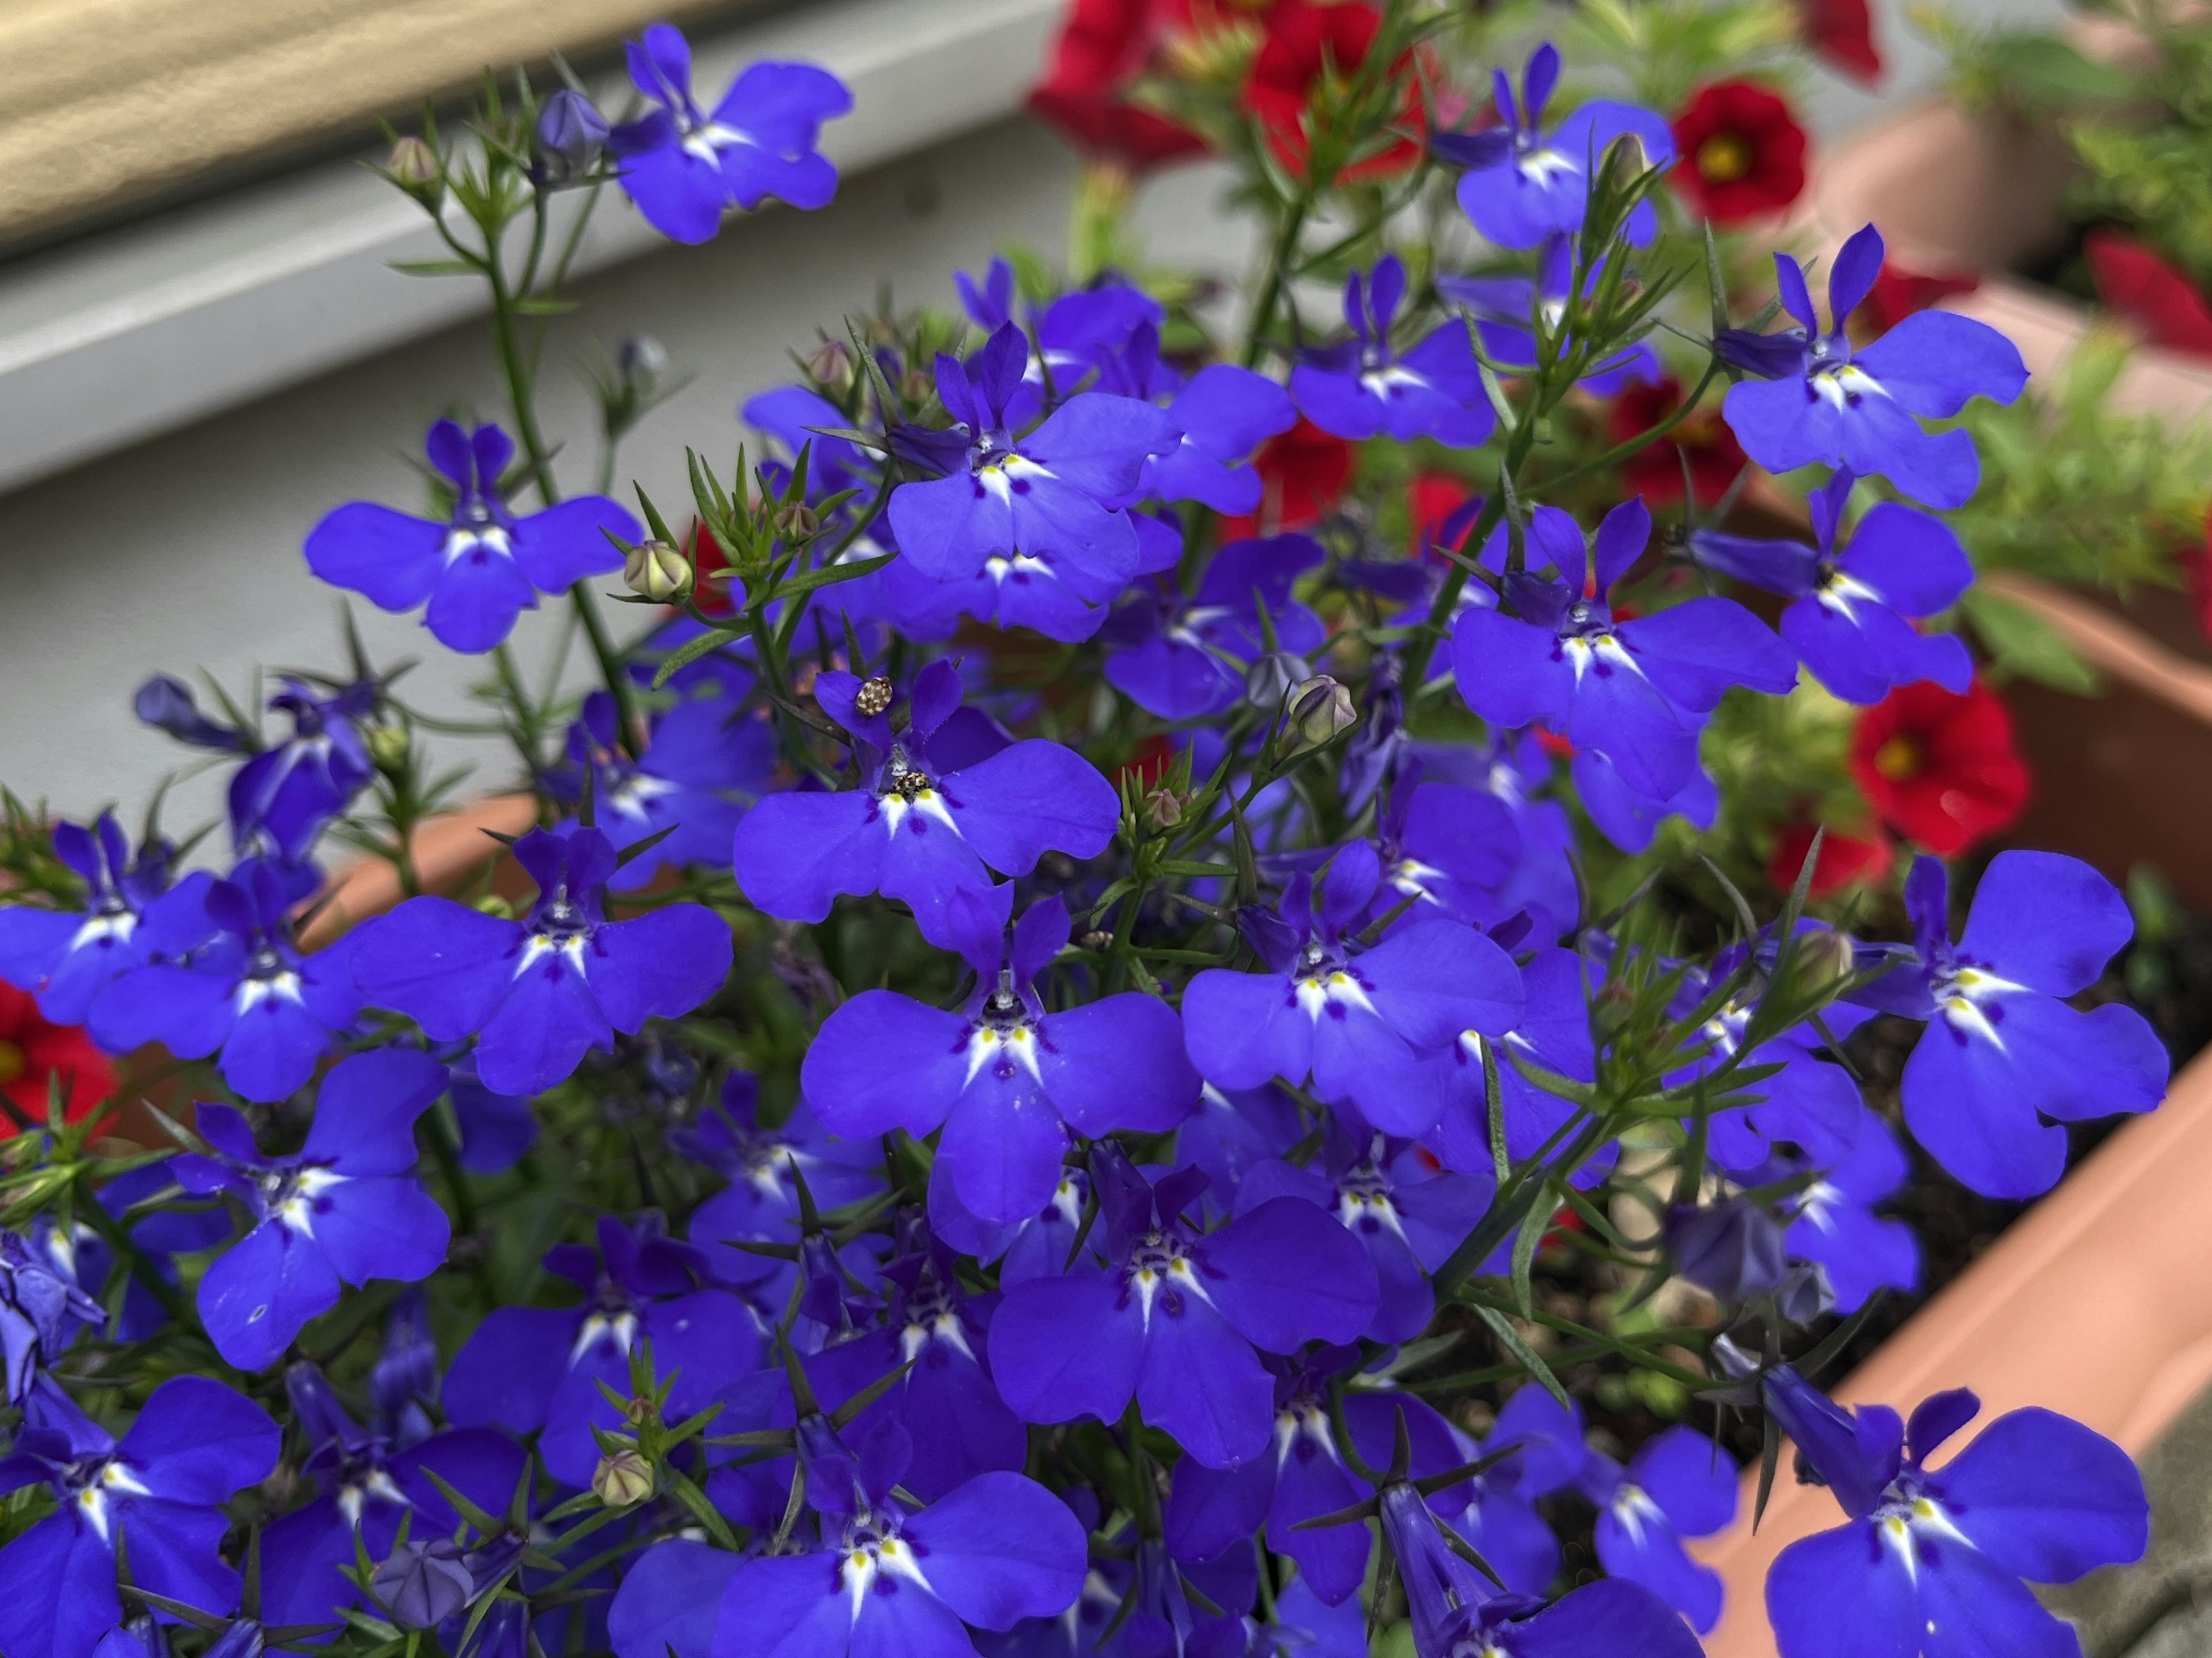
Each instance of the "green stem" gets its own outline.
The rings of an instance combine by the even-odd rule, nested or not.
[[[1250,323],[1243,360],[1246,367],[1255,367],[1266,348],[1266,337],[1273,325],[1287,276],[1288,267],[1312,204],[1312,191],[1307,187],[1294,198],[1285,213],[1273,245],[1261,292]]]

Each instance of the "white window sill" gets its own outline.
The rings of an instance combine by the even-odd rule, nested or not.
[[[332,162],[0,269],[0,490],[6,490],[287,386],[463,319],[483,306],[479,284],[400,276],[389,264],[443,253],[419,210],[359,164]],[[855,112],[825,129],[823,149],[848,173],[981,125],[1016,110],[1037,75],[1064,0],[838,0],[698,42],[696,82],[713,95],[745,64],[772,56],[818,61],[844,79],[854,93]],[[659,240],[627,203],[609,193],[579,252],[578,269],[596,269],[651,250]]]

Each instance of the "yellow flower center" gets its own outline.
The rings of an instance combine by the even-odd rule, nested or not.
[[[1750,147],[1741,136],[1733,132],[1720,132],[1709,137],[1698,146],[1694,162],[1701,177],[1709,183],[1725,184],[1740,180],[1750,173],[1754,157]]]
[[[21,1046],[10,1041],[0,1040],[0,1085],[13,1083],[23,1076],[27,1069],[27,1056]]]
[[[1914,776],[1922,768],[1923,756],[1919,744],[1909,736],[1897,736],[1884,743],[1877,750],[1874,757],[1875,768],[1883,777],[1892,781],[1901,781]]]

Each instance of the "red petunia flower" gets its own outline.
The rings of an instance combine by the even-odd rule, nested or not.
[[[1224,518],[1220,534],[1223,542],[1297,530],[1311,525],[1335,507],[1350,480],[1354,464],[1352,445],[1302,419],[1289,430],[1267,440],[1255,454],[1253,463],[1262,481],[1261,505],[1255,514]]]
[[[1261,17],[1266,36],[1255,58],[1243,91],[1243,105],[1260,123],[1279,161],[1291,173],[1303,178],[1308,161],[1305,122],[1317,86],[1327,70],[1346,73],[1362,64],[1381,26],[1381,14],[1360,0],[1315,4],[1314,0],[1273,0]],[[1419,145],[1401,139],[1343,169],[1336,177],[1347,181],[1404,173],[1419,161]],[[1396,67],[1406,83],[1400,125],[1419,127],[1424,112],[1411,59]]]
[[[1030,92],[1028,107],[1091,154],[1111,157],[1139,170],[1207,153],[1204,138],[1129,100],[1134,82],[1156,67],[1158,55],[1180,26],[1188,27],[1189,7],[1150,0],[1074,0],[1052,52],[1045,78]]]
[[[1675,427],[1664,438],[1638,452],[1621,467],[1628,486],[1654,507],[1680,503],[1683,495],[1684,458],[1698,503],[1709,506],[1721,498],[1748,462],[1743,448],[1723,418],[1717,401],[1705,404]],[[1651,386],[1631,386],[1614,401],[1607,415],[1608,437],[1617,444],[1651,429],[1680,407],[1685,391],[1680,382],[1670,377]]]
[[[2085,252],[2094,272],[2099,294],[2107,308],[2137,328],[2152,345],[2212,355],[2212,309],[2189,279],[2148,246],[2121,233],[2100,228],[2085,238]]]
[[[2009,712],[1996,694],[1978,679],[1964,696],[1954,695],[1928,681],[1902,686],[1860,714],[1851,738],[1850,768],[1875,814],[1903,836],[1936,855],[1954,856],[2012,824],[2023,809],[2030,791],[2029,772],[2014,748]]]
[[[65,1114],[70,1121],[79,1120],[115,1091],[117,1079],[111,1060],[94,1046],[81,1027],[56,1025],[43,1017],[32,994],[0,983],[0,1089],[14,1114],[28,1122],[42,1124],[46,1120],[50,1081],[58,1074],[64,1088]],[[0,1139],[15,1131],[14,1118],[0,1113]]]
[[[1911,270],[1885,260],[1868,295],[1849,319],[1853,337],[1869,340],[1888,331],[1911,315],[1930,307],[1946,297],[1975,291],[1981,285],[1978,276],[1970,273],[1928,274]]]
[[[1869,0],[1797,0],[1801,32],[1807,45],[1820,58],[1837,70],[1869,86],[1878,82],[1883,71],[1883,61],[1873,39]]]
[[[1786,101],[1767,88],[1735,80],[1709,85],[1698,91],[1672,124],[1680,160],[1671,176],[1677,188],[1714,224],[1731,225],[1780,212],[1797,199],[1805,186],[1807,136]]]
[[[1877,829],[1871,839],[1843,835],[1831,827],[1822,839],[1820,854],[1808,892],[1813,899],[1825,898],[1856,885],[1878,884],[1887,877],[1895,863],[1893,842]],[[1816,826],[1808,822],[1788,825],[1779,832],[1767,865],[1767,878],[1778,892],[1792,890],[1812,847]]]

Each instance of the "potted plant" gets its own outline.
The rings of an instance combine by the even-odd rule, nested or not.
[[[52,1071],[45,1118],[6,1144],[0,1282],[13,1498],[0,1525],[0,1649],[14,1658],[319,1645],[352,1654],[1010,1652],[1694,1654],[1729,1590],[1686,1555],[1795,1445],[1843,1500],[1833,1535],[1778,1561],[1766,1594],[1787,1658],[1838,1652],[1836,1604],[1887,1608],[1901,1651],[1940,1594],[2063,1643],[2025,1588],[2142,1552],[2142,1481],[2109,1436],[2048,1412],[2007,1411],[1948,1463],[1928,1455],[1973,1414],[1956,1392],[1846,1413],[1817,1382],[1965,1248],[1935,1257],[1884,1206],[2079,1205],[2064,1127],[2157,1107],[2171,1054],[2102,972],[2134,930],[2125,898],[2079,859],[1989,847],[2018,767],[1948,615],[1975,577],[1950,519],[1974,496],[1975,437],[1933,424],[2027,380],[2001,335],[1940,313],[1846,343],[1882,256],[1863,233],[1818,313],[1790,264],[1782,327],[1751,281],[1802,179],[1775,77],[1795,48],[1763,7],[1600,16],[1573,60],[1454,8],[1279,0],[1261,8],[1078,6],[1039,105],[1099,150],[1068,258],[980,261],[931,304],[829,319],[786,385],[747,398],[738,464],[690,454],[689,504],[570,495],[536,404],[532,329],[567,302],[559,255],[528,234],[557,190],[594,191],[689,242],[769,197],[818,209],[836,185],[812,139],[847,100],[819,70],[756,65],[709,109],[672,27],[633,45],[636,117],[611,123],[579,87],[489,88],[471,115],[481,147],[402,137],[386,169],[488,288],[509,406],[433,424],[422,500],[337,503],[301,534],[314,573],[485,664],[477,724],[508,739],[516,774],[470,809],[434,749],[457,724],[361,653],[251,708],[157,674],[137,694],[143,717],[228,768],[228,820],[199,868],[159,827],[6,818],[0,975],[115,1053],[159,1042],[177,1067],[158,1145],[118,1149]],[[1124,210],[1146,167],[1204,149],[1227,156],[1267,252],[1238,306],[1147,263]],[[1814,541],[1752,534],[1739,474],[1817,471]],[[1806,809],[1851,797],[1854,751],[1891,788],[1855,861]],[[606,471],[665,367],[630,352],[602,382]],[[589,687],[526,682],[507,643],[520,625],[561,630]],[[1992,1494],[2058,1542],[2027,1551],[1985,1521]],[[1634,76],[1642,105],[1583,95],[1589,63]],[[389,872],[325,877],[318,853],[345,845]],[[1869,379],[1911,415],[1860,412]]]

